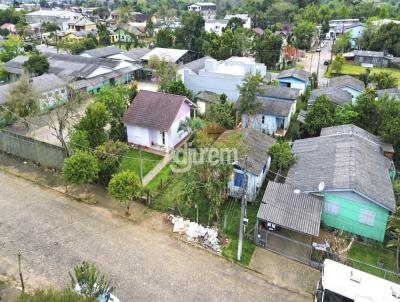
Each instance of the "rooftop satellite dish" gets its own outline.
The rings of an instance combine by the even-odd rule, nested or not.
[[[324,181],[321,181],[318,186],[319,193],[320,191],[321,193],[324,189],[325,185]]]

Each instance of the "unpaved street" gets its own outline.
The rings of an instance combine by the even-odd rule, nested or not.
[[[139,223],[128,222],[102,208],[81,203],[68,199],[62,195],[0,172],[0,275],[6,275],[17,280],[17,251],[22,250],[23,269],[26,283],[31,286],[41,286],[51,284],[63,286],[69,282],[68,271],[76,264],[84,260],[97,263],[101,270],[110,276],[113,284],[116,288],[115,293],[123,302],[130,301],[312,301],[312,296],[295,293],[269,283],[257,273],[247,270],[185,243],[179,241],[167,233],[152,230]]]

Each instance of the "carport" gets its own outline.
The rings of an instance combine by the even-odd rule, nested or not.
[[[319,235],[321,216],[323,201],[322,197],[311,194],[302,193],[298,190],[287,184],[277,183],[271,181],[268,184],[258,211],[254,237],[255,244],[304,263],[309,264],[312,250],[312,238]]]

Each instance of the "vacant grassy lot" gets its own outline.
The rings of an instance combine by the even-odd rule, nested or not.
[[[127,170],[135,172],[140,177],[140,154],[139,150],[135,149],[129,149],[124,155],[123,159],[120,165],[120,171],[127,171]],[[162,158],[162,156],[153,154],[148,152],[142,151],[142,160],[143,174],[143,178]]]
[[[377,269],[376,267],[378,259],[384,263],[384,269],[394,272],[396,271],[396,255],[394,251],[382,247],[370,245],[366,245],[361,243],[354,243],[349,253],[349,257],[355,261],[352,261],[352,266],[358,269],[366,272],[395,282],[400,283],[400,278],[395,276],[394,274],[385,273],[384,270]]]
[[[351,64],[344,64],[339,72],[336,74],[331,73],[330,66],[328,69],[326,73],[326,77],[331,77],[337,75],[349,75],[356,76],[360,75],[365,72],[365,70],[368,68],[360,66]],[[381,72],[385,71],[386,72],[390,72],[398,81],[399,84],[400,82],[400,69],[390,68],[372,67],[374,68],[370,68],[372,74]]]

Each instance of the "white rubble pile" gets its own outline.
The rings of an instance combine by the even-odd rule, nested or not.
[[[190,220],[184,220],[182,217],[170,215],[170,220],[173,225],[173,231],[182,234],[186,234],[187,240],[192,242],[196,242],[207,248],[219,253],[221,252],[220,243],[218,237],[218,230],[213,228],[205,227],[195,222],[191,222]]]

